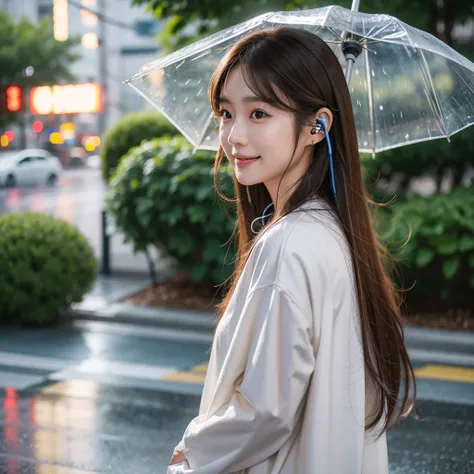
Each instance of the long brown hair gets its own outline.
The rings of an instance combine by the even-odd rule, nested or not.
[[[333,111],[333,122],[329,133],[333,147],[337,201],[333,196],[330,179],[327,141],[323,140],[314,148],[312,161],[306,173],[296,184],[276,220],[293,211],[302,203],[316,197],[327,202],[343,230],[350,249],[355,276],[360,317],[361,335],[366,370],[375,384],[377,397],[374,415],[365,426],[368,430],[383,421],[383,432],[402,416],[407,416],[414,407],[409,402],[410,387],[413,386],[413,399],[417,398],[414,373],[404,342],[401,308],[402,301],[390,275],[391,262],[385,249],[375,234],[369,205],[375,205],[364,188],[359,157],[356,130],[351,100],[343,71],[335,54],[322,39],[308,31],[289,27],[277,27],[254,32],[237,42],[224,57],[211,78],[209,96],[214,112],[218,116],[220,108],[219,99],[225,80],[234,66],[241,66],[245,80],[249,87],[262,101],[294,113],[295,151],[303,126],[302,122],[314,117],[319,109],[326,106]],[[218,324],[226,309],[255,240],[250,227],[252,222],[272,200],[263,183],[247,187],[240,184],[234,177],[235,199],[237,207],[236,235],[238,235],[236,266],[229,289],[219,307]],[[219,198],[228,201],[232,200],[219,192],[218,173],[225,153],[220,146],[216,156],[214,182]],[[404,389],[399,410],[397,405],[402,384]]]

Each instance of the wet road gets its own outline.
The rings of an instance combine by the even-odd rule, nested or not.
[[[25,330],[3,329],[0,338],[0,391],[3,401],[0,411],[0,474],[90,474],[95,473],[128,474],[164,473],[172,451],[190,420],[197,414],[208,358],[208,343],[202,342],[164,339],[150,330],[139,335],[136,329],[121,330],[104,325],[91,324],[55,329]],[[416,414],[401,422],[389,431],[390,474],[474,474],[474,368],[459,369],[456,381],[424,378]],[[464,391],[466,404],[448,395]],[[430,395],[445,392],[444,401],[434,401]],[[430,372],[436,378],[434,369],[419,368],[421,374]],[[454,367],[447,372],[457,372]]]
[[[7,474],[77,474],[96,473],[133,474],[164,473],[172,451],[188,423],[198,410],[198,397],[170,393],[111,386],[88,381],[57,383],[42,390],[42,394],[31,396],[26,392],[19,394],[12,389],[6,390],[1,413],[3,433],[0,437],[0,472]],[[395,474],[474,473],[472,434],[474,415],[474,407],[456,407],[435,403],[424,403],[418,410],[421,420],[417,421],[411,418],[390,431],[389,439],[390,473]]]
[[[30,397],[27,392],[19,396],[12,390],[7,390],[1,410],[3,434],[0,441],[0,472],[7,474],[34,473],[43,474],[128,473],[154,473],[165,472],[172,452],[184,429],[197,410],[198,398],[169,393],[162,393],[125,387],[116,388],[89,381],[76,381],[55,384],[42,390],[42,394]]]
[[[99,169],[84,168],[65,170],[56,187],[50,188],[44,185],[39,185],[35,187],[11,188],[0,188],[0,214],[4,214],[27,210],[31,210],[51,214],[66,220],[76,225],[86,237],[94,249],[96,256],[100,259],[102,238],[101,225],[101,211],[104,203],[105,187]],[[130,245],[123,244],[121,235],[116,235],[112,238],[111,245],[112,254],[111,261],[113,269],[134,272],[147,272],[146,258],[142,255],[133,255]]]

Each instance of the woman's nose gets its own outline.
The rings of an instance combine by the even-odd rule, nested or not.
[[[245,125],[236,121],[233,125],[228,137],[228,141],[230,145],[235,146],[239,145],[242,146],[247,145],[248,140]]]

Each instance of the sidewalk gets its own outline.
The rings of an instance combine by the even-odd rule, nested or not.
[[[105,276],[99,275],[92,292],[85,296],[82,302],[73,306],[72,310],[66,313],[65,317],[73,321],[93,321],[110,324],[121,325],[130,325],[134,327],[153,328],[164,331],[163,334],[173,334],[183,339],[193,338],[202,342],[211,343],[216,320],[216,316],[212,312],[178,310],[163,308],[142,307],[120,302],[125,298],[134,294],[150,285],[149,277],[145,275],[131,275],[123,274],[119,275]],[[162,272],[159,278],[166,279],[166,273]]]
[[[145,276],[141,278],[116,275],[109,277],[99,276],[94,289],[90,294],[86,296],[83,302],[77,305],[66,316],[76,321],[94,321],[165,329],[185,335],[194,333],[202,340],[211,342],[216,321],[216,315],[211,312],[176,310],[172,309],[135,306],[120,302],[124,298],[137,292],[149,285],[149,281]],[[405,327],[405,339],[413,361],[474,367],[474,332],[442,330],[412,327]]]

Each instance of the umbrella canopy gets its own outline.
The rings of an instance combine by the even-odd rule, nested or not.
[[[221,31],[171,54],[144,65],[127,83],[149,101],[178,128],[181,133],[198,149],[218,150],[218,135],[207,93],[210,77],[224,55],[240,39],[254,31],[279,26],[290,26],[309,30],[325,40],[339,58],[342,67],[346,67],[347,55],[344,41],[348,39],[360,45],[361,49],[347,78],[354,111],[360,151],[374,153],[409,144],[443,137],[447,138],[474,123],[474,64],[441,41],[426,32],[414,28],[391,16],[360,13],[336,6],[291,12],[268,13]]]

